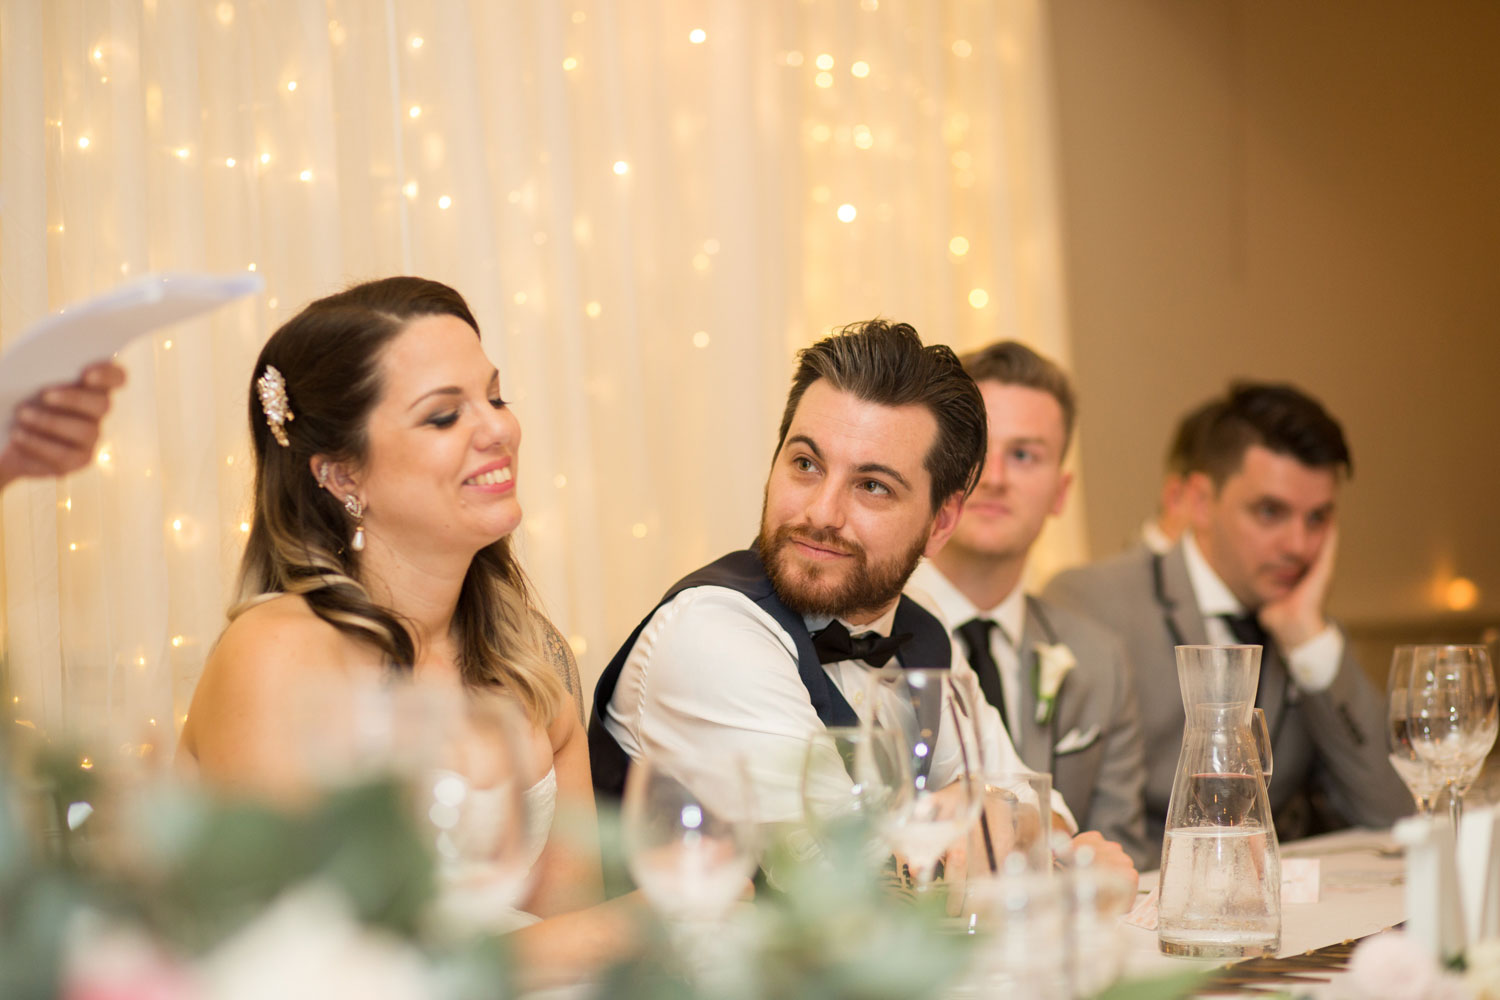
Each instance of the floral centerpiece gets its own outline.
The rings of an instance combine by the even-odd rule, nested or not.
[[[79,770],[72,755],[44,754],[28,789],[0,770],[0,995],[10,1000],[237,1000],[241,998],[355,995],[376,1000],[501,997],[512,993],[505,945],[498,939],[446,940],[428,931],[423,916],[433,893],[433,864],[395,782],[380,781],[336,791],[303,810],[290,811],[163,786],[112,806],[111,776]]]
[[[490,1000],[515,995],[517,969],[502,937],[454,939],[431,917],[435,865],[399,782],[381,780],[333,791],[302,809],[286,810],[169,784],[120,799],[107,772],[80,770],[75,754],[45,754],[24,783],[0,768],[0,997],[12,1000],[232,1000],[358,996],[365,1000]],[[741,908],[724,932],[742,948],[732,992],[746,998],[812,994],[878,1000],[934,994],[963,970],[971,940],[942,929],[941,902],[903,898],[873,877],[853,844],[828,856],[848,863],[779,856],[780,888]],[[689,975],[665,928],[643,910],[640,953],[603,974],[596,992],[612,998],[725,995],[725,981],[706,985]]]
[[[76,755],[52,753],[23,780],[0,766],[0,996],[10,1000],[297,1000],[343,996],[372,1000],[500,1000],[517,993],[517,967],[503,937],[454,937],[430,912],[436,889],[434,860],[399,782],[381,780],[333,791],[295,811],[169,785],[124,796],[108,773],[80,770]],[[975,946],[985,946],[945,912],[941,893],[912,898],[892,872],[869,863],[867,830],[853,830],[846,845],[831,841],[813,857],[782,845],[766,860],[777,884],[738,909],[719,935],[738,952],[723,974],[706,979],[692,971],[696,958],[673,950],[674,934],[643,911],[639,953],[600,975],[593,992],[612,999],[730,997],[742,1000],[791,996],[891,1000],[940,995],[964,975]],[[1105,993],[1116,999],[1181,995],[1187,984],[1179,976],[1167,991],[1162,984],[1125,984]]]

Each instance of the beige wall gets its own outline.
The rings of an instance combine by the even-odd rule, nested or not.
[[[1152,506],[1162,451],[1178,414],[1236,376],[1292,380],[1318,395],[1343,422],[1355,455],[1356,476],[1342,497],[1343,534],[1333,610],[1363,633],[1469,636],[1481,623],[1500,621],[1500,132],[1500,4],[1490,0],[1315,2],[1311,0],[1056,0],[1051,6],[1069,306],[1083,410],[1081,436],[1089,541],[1096,556],[1119,550]],[[1442,606],[1441,586],[1457,574],[1478,584],[1479,605],[1463,615]]]

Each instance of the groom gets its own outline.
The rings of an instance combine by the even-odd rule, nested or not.
[[[619,796],[630,761],[643,756],[691,761],[709,754],[739,755],[748,761],[759,807],[780,822],[801,816],[798,774],[807,738],[819,727],[857,724],[865,671],[896,656],[903,662],[947,668],[951,651],[941,624],[900,592],[918,557],[946,541],[983,457],[984,409],[974,385],[945,346],[924,347],[911,326],[875,321],[834,335],[800,353],[765,494],[760,532],[752,548],[727,555],[679,582],[607,666],[597,689],[589,745],[596,790]],[[832,650],[842,630],[843,651]]]
[[[746,760],[762,822],[800,820],[800,763],[809,735],[822,726],[851,725],[871,710],[862,697],[866,672],[890,662],[951,668],[977,719],[987,763],[1016,765],[1017,759],[963,659],[955,659],[943,623],[900,592],[917,561],[946,542],[983,463],[987,416],[979,392],[949,348],[923,345],[913,327],[876,320],[847,328],[800,352],[766,489],[760,531],[751,549],[731,553],[675,584],[610,662],[598,684],[589,735],[595,791],[618,797],[632,759],[648,758],[691,763],[730,753]],[[1090,833],[1102,860],[1129,866],[1119,848]],[[934,773],[944,764],[941,732]]]

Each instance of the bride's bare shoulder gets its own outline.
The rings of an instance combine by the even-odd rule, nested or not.
[[[353,643],[345,634],[315,614],[301,596],[284,594],[271,597],[244,609],[230,623],[221,636],[210,659],[248,655],[272,654],[295,660],[314,657],[325,661],[330,654],[344,654]]]
[[[201,776],[226,786],[249,790],[273,790],[292,785],[305,711],[300,722],[297,708],[317,699],[322,679],[350,672],[359,663],[372,661],[370,652],[316,615],[300,596],[276,596],[242,610],[228,625],[211,651],[198,682],[180,738],[178,757],[189,760]]]
[[[349,671],[368,663],[379,663],[378,656],[318,617],[301,597],[283,594],[245,609],[232,620],[211,651],[195,689],[182,739],[183,749],[201,761],[218,746],[237,755],[263,735],[272,733],[288,702],[317,684],[317,677]]]
[[[374,658],[374,654],[317,615],[299,595],[280,595],[245,609],[231,621],[210,653],[199,686],[213,689],[221,686],[242,691],[247,687],[278,687],[326,671],[341,671]]]

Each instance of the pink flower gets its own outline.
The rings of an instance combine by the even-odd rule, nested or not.
[[[59,1000],[197,1000],[197,991],[191,977],[143,932],[131,926],[113,923],[95,914],[85,913],[76,918],[69,931]]]
[[[1357,947],[1350,961],[1347,977],[1343,983],[1345,995],[1370,1000],[1447,1000],[1455,996],[1454,986],[1459,988],[1458,996],[1467,995],[1457,980],[1447,980],[1431,956],[1415,941],[1401,932],[1391,931],[1368,938]]]

